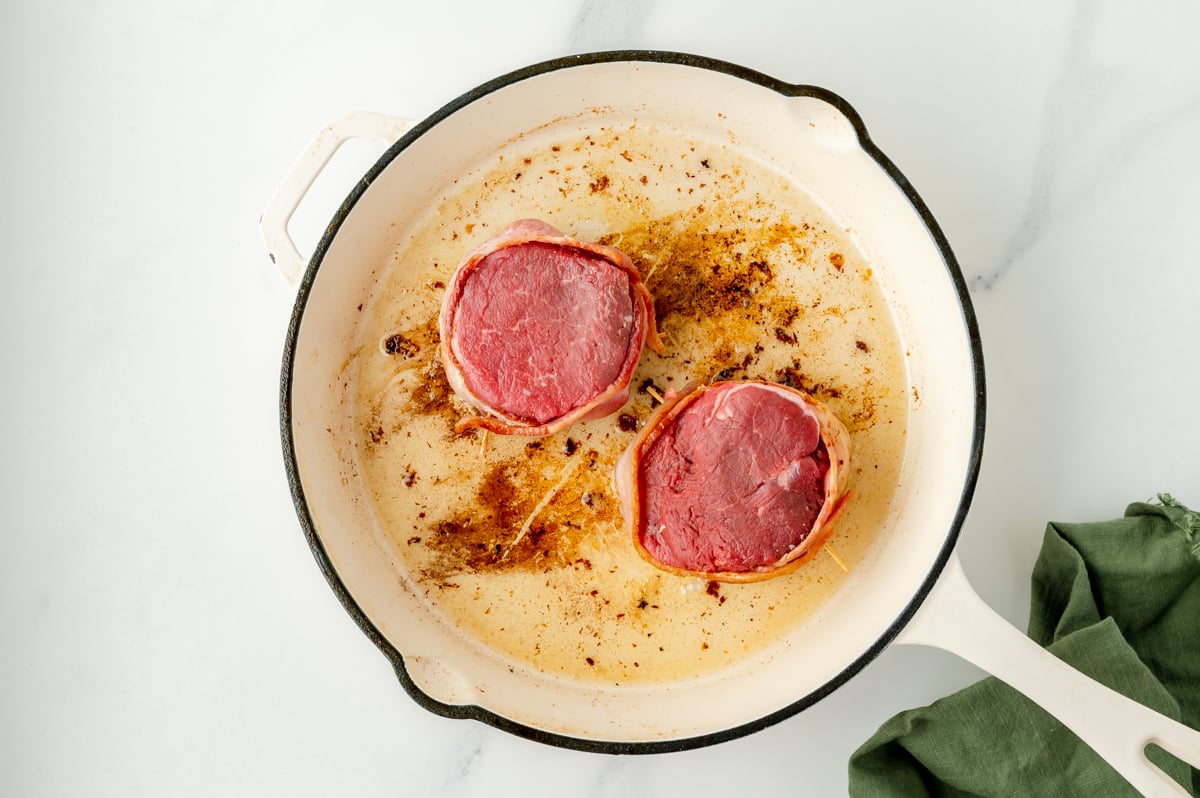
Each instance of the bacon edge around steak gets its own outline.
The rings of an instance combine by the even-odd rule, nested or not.
[[[448,282],[439,319],[440,355],[449,384],[456,395],[481,413],[458,421],[456,431],[480,428],[507,435],[546,436],[577,422],[611,415],[628,401],[630,381],[644,345],[661,354],[665,350],[656,329],[652,299],[631,259],[618,249],[573,238],[540,220],[524,219],[515,222],[464,257]],[[582,318],[580,329],[565,329]],[[574,308],[561,305],[570,301],[582,303]]]
[[[804,392],[773,383],[749,380],[736,382],[716,382],[682,394],[669,395],[620,458],[613,476],[629,533],[641,558],[670,573],[728,582],[753,582],[793,571],[815,554],[830,536],[832,524],[846,503],[850,456],[848,431],[833,412]]]

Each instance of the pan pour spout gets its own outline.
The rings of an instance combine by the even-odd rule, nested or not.
[[[614,412],[628,401],[630,381],[645,344],[661,354],[664,348],[656,330],[652,299],[631,259],[619,250],[569,237],[542,221],[528,219],[516,221],[463,258],[447,285],[439,320],[441,340],[439,352],[450,386],[458,396],[482,414],[462,419],[455,428],[460,432],[475,427],[510,435],[545,436],[579,421],[602,417]]]
[[[715,382],[692,392],[670,397],[619,459],[615,477],[627,524],[639,554],[657,567],[674,573],[730,582],[757,581],[793,571],[817,551],[829,536],[834,519],[844,506],[849,469],[849,434],[840,420],[826,407],[802,392],[772,382]]]

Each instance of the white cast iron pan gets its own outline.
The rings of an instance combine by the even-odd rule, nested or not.
[[[1200,735],[1089,680],[1038,647],[981,602],[966,581],[953,550],[976,483],[984,429],[984,375],[978,330],[962,276],[946,240],[915,190],[869,138],[861,119],[844,100],[818,87],[789,84],[728,63],[664,52],[612,52],[560,59],[511,73],[465,94],[417,125],[372,114],[349,114],[321,131],[277,192],[261,221],[268,251],[286,277],[300,286],[286,343],[281,386],[281,424],[287,470],[297,510],[315,557],[345,609],[393,664],[401,682],[419,704],[440,715],[475,719],[533,740],[586,751],[630,753],[683,750],[746,735],[800,711],[841,686],[892,641],[943,647],[981,666],[1029,696],[1076,732],[1139,790],[1152,795],[1184,795],[1143,754],[1149,742],[1200,765]],[[794,182],[849,228],[876,269],[908,352],[909,377],[921,396],[909,409],[908,444],[894,511],[870,554],[854,568],[842,589],[794,633],[788,646],[707,677],[647,686],[606,687],[534,672],[488,655],[447,625],[408,584],[382,539],[355,469],[352,448],[338,438],[348,412],[338,388],[364,303],[404,229],[465,169],[531,131],[590,114],[621,121],[652,117],[701,136],[724,138]],[[339,144],[355,137],[380,139],[392,145],[345,199],[307,265],[287,233],[287,221]]]

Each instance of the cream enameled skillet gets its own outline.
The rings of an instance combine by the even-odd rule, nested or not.
[[[1059,717],[1139,789],[1154,795],[1185,795],[1147,761],[1143,748],[1151,742],[1200,765],[1200,735],[1094,683],[1039,648],[982,603],[969,586],[953,552],[979,472],[984,427],[984,374],[978,329],[961,272],[942,233],[911,184],[869,138],[863,122],[846,101],[822,88],[786,83],[742,67],[701,57],[663,52],[609,52],[558,59],[504,75],[467,93],[416,125],[366,112],[346,115],[322,130],[280,187],[261,220],[270,258],[299,289],[283,355],[281,425],[287,470],[299,519],[318,563],[348,613],[393,664],[403,686],[422,706],[440,715],[474,719],[544,743],[597,752],[664,752],[701,746],[748,734],[802,710],[846,683],[891,642],[941,646],[987,669]],[[879,277],[907,350],[910,380],[921,389],[909,409],[907,448],[894,510],[877,542],[832,600],[794,631],[789,647],[703,678],[625,687],[605,687],[509,666],[500,658],[481,657],[410,589],[382,544],[348,444],[329,431],[341,429],[347,409],[338,385],[360,321],[357,313],[405,229],[468,166],[527,134],[583,114],[621,122],[650,115],[702,136],[717,136],[769,163],[851,229],[872,262],[887,265]],[[287,232],[287,221],[337,147],[350,138],[382,139],[392,145],[353,188],[309,260],[302,257]]]

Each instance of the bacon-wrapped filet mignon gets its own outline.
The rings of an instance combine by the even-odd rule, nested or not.
[[[475,426],[503,434],[545,436],[578,421],[602,417],[618,410],[628,399],[630,381],[644,345],[663,352],[656,330],[652,300],[631,260],[617,249],[568,237],[542,221],[526,219],[509,224],[500,234],[469,253],[458,266],[448,284],[439,318],[440,355],[450,385],[457,395],[482,413],[459,421],[458,432]]]
[[[634,544],[644,559],[670,572],[733,582],[755,581],[794,570],[827,540],[833,520],[844,505],[849,468],[849,434],[840,420],[827,408],[805,393],[772,382],[717,382],[680,395],[670,395],[620,458],[614,477]]]

